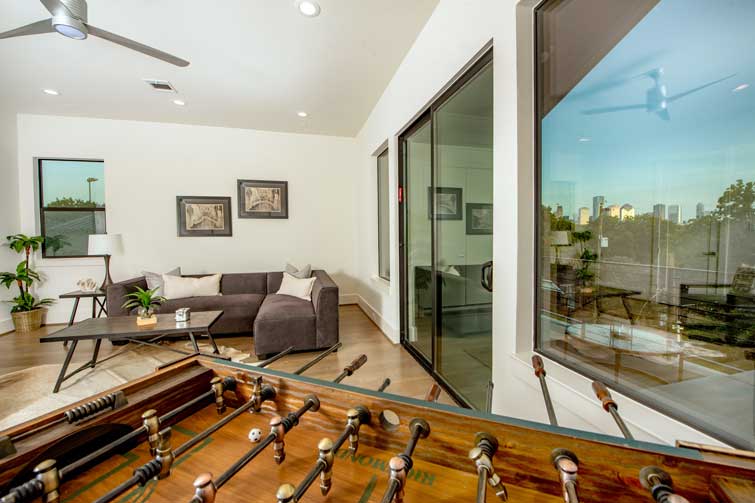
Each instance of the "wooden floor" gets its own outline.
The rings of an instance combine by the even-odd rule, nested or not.
[[[393,382],[386,391],[395,394],[422,399],[435,381],[401,346],[392,344],[357,305],[340,306],[340,338],[343,348],[306,372],[307,376],[330,380],[337,376],[346,365],[362,353],[368,355],[368,362],[357,372],[343,383],[375,390],[387,376]],[[39,343],[39,337],[59,330],[65,325],[51,325],[29,334],[18,334],[11,332],[0,336],[0,375],[40,365],[62,363],[65,353],[62,343]],[[270,365],[274,370],[293,371],[308,361],[317,353],[291,354]],[[245,336],[216,338],[217,343],[254,355],[253,338]],[[93,341],[81,341],[72,361],[83,363],[90,359],[93,346]],[[122,348],[104,341],[100,351],[100,359]],[[452,398],[443,391],[438,401],[442,403],[453,404]],[[248,361],[255,361],[253,355]]]

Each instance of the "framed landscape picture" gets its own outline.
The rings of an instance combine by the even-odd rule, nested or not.
[[[493,235],[493,205],[486,203],[466,203],[466,235]]]
[[[436,187],[435,194],[436,207],[437,209],[436,215],[438,220],[462,220],[463,216],[462,211],[462,189],[449,187]],[[432,219],[433,215],[433,207],[432,188],[428,186],[428,218]]]
[[[238,180],[237,184],[238,194],[238,218],[288,219],[288,183],[284,181]]]
[[[231,197],[193,196],[177,196],[177,221],[179,237],[205,236],[232,236],[231,205]]]

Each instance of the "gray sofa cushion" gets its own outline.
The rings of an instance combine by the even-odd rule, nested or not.
[[[266,297],[260,308],[254,323],[254,333],[264,334],[264,337],[255,337],[255,354],[262,355],[279,351],[292,346],[296,349],[311,349],[316,347],[316,317],[312,303],[298,298],[284,295],[271,294]]]
[[[222,310],[224,314],[210,330],[214,334],[252,332],[254,319],[257,315],[266,296],[259,294],[232,294],[220,296],[195,297],[180,299],[170,299],[158,308],[157,313],[173,313],[177,308],[188,307],[194,312]]]
[[[221,281],[221,292],[223,295],[236,294],[259,294],[264,295],[268,293],[267,286],[267,273],[239,273],[223,274]]]

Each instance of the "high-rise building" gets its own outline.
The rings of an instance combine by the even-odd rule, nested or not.
[[[593,196],[593,212],[592,214],[593,220],[597,220],[600,215],[601,208],[605,205],[605,196]]]
[[[589,224],[590,220],[590,209],[587,207],[580,207],[578,211],[577,221],[579,225],[585,225]]]
[[[696,218],[698,219],[702,218],[705,214],[704,204],[702,202],[698,202],[696,206]]]
[[[620,217],[620,206],[616,204],[613,205],[606,207],[604,211],[606,216],[618,218]]]
[[[559,204],[559,205],[556,206],[556,210],[555,215],[557,218],[562,218],[563,216],[563,206]]]
[[[653,214],[656,219],[661,220],[665,220],[666,218],[666,208],[665,204],[658,203],[653,206]]]
[[[635,210],[633,206],[627,203],[627,204],[622,205],[620,209],[620,220],[623,221],[630,218],[634,218],[635,216]]]
[[[682,218],[681,209],[679,205],[669,205],[668,210],[668,220],[676,224],[682,224]]]

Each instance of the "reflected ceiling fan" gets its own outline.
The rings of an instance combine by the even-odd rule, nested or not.
[[[659,67],[627,80],[632,80],[645,77],[652,79],[654,83],[653,87],[646,91],[645,99],[645,103],[617,106],[596,108],[585,110],[582,113],[586,115],[593,115],[623,111],[641,109],[645,110],[649,113],[654,113],[662,119],[667,121],[671,119],[669,111],[669,104],[689,95],[728,79],[736,75],[734,74],[722,78],[668,97],[667,87],[662,81],[664,69]]]
[[[82,40],[86,39],[88,35],[92,35],[180,67],[189,66],[189,62],[175,56],[121,36],[104,30],[88,24],[86,0],[39,0],[53,17],[35,22],[0,34],[0,39],[22,36],[56,32],[71,39]]]

